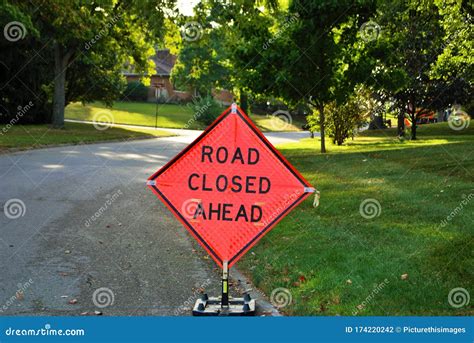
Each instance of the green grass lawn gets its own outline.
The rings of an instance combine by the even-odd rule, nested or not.
[[[104,118],[117,124],[128,124],[148,126],[155,126],[156,112],[156,104],[146,102],[142,103],[138,102],[115,102],[112,109],[108,108],[102,103],[97,102],[83,106],[81,103],[74,103],[67,106],[65,115],[67,119],[71,119],[92,121]],[[205,125],[193,119],[194,112],[191,105],[159,104],[157,126],[165,128],[177,128],[204,129]],[[271,116],[257,115],[252,114],[250,117],[262,131],[299,131],[304,122],[293,117],[293,122],[288,124],[277,118]]]
[[[37,148],[50,145],[67,144],[81,144],[112,140],[120,140],[169,136],[172,134],[164,131],[150,129],[110,128],[103,130],[99,130],[90,124],[66,123],[65,128],[60,130],[53,129],[48,125],[13,125],[6,133],[0,134],[0,151],[15,149],[26,149]]]
[[[292,303],[281,310],[288,315],[474,315],[472,303],[457,309],[448,304],[448,293],[454,288],[463,287],[474,297],[474,229],[474,153],[474,128],[456,132],[443,123],[419,127],[419,141],[400,141],[395,138],[395,130],[365,132],[342,147],[329,145],[329,154],[319,154],[319,141],[310,139],[279,147],[282,152],[321,193],[320,207],[312,208],[313,196],[301,204],[244,257],[238,266],[269,296],[278,287],[288,288],[292,296]],[[381,205],[379,215],[371,219],[361,217],[360,206],[365,199],[373,199]],[[464,208],[444,224],[444,220],[460,205]]]

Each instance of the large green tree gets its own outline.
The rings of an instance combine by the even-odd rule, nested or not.
[[[462,19],[462,7],[449,1],[409,1],[401,0],[380,2],[377,15],[374,20],[383,24],[381,37],[372,45],[367,46],[374,61],[373,78],[375,82],[374,86],[387,97],[393,99],[399,110],[399,125],[403,123],[403,119],[407,117],[411,122],[411,139],[417,139],[417,122],[422,115],[443,108],[456,101],[461,102],[472,96],[472,56],[470,63],[467,51],[469,43],[468,37],[462,32],[466,29],[472,33],[472,24]],[[449,18],[453,16],[458,18],[452,22]],[[466,72],[471,67],[471,76]],[[449,26],[454,23],[453,27]]]
[[[462,103],[471,115],[474,108],[474,57],[473,53],[474,49],[474,3],[466,1],[446,0],[435,1],[441,16],[440,24],[444,31],[444,35],[440,52],[435,62],[432,66],[430,77],[446,87],[442,95],[442,100],[437,102],[439,106],[445,106],[454,103]]]
[[[211,94],[212,89],[217,88],[231,88],[232,86],[229,79],[230,75],[230,66],[224,30],[224,27],[217,26],[213,18],[212,12],[207,3],[203,2],[196,6],[194,10],[195,14],[192,18],[180,18],[181,28],[180,48],[177,61],[172,71],[171,79],[175,87],[185,90],[193,91],[202,96]]]
[[[102,100],[109,103],[121,93],[124,81],[120,74],[126,63],[136,71],[144,74],[152,71],[152,62],[148,59],[153,53],[153,49],[164,33],[165,9],[173,7],[173,0],[159,0],[151,2],[135,0],[129,1],[105,0],[100,2],[45,0],[38,6],[32,2],[12,1],[2,3],[2,8],[13,8],[2,19],[3,23],[15,21],[28,24],[25,40],[28,44],[15,44],[19,42],[1,42],[8,48],[7,52],[2,51],[1,56],[26,56],[25,49],[33,46],[36,53],[21,61],[24,67],[33,72],[41,70],[35,66],[38,59],[44,66],[45,73],[38,76],[38,87],[33,90],[39,102],[43,100],[46,108],[52,105],[52,111],[49,117],[54,127],[62,127],[64,123],[64,109],[69,101],[83,101]],[[13,74],[18,73],[18,66],[14,64],[8,69]],[[25,77],[19,81],[28,84],[31,78]],[[11,105],[12,101],[1,99],[5,103]]]
[[[366,21],[373,10],[373,2],[331,1],[312,1],[296,0],[291,2],[287,16],[296,20],[276,31],[275,36],[268,48],[263,52],[264,62],[260,65],[274,81],[268,90],[292,102],[305,102],[313,106],[319,113],[319,129],[321,137],[321,152],[326,152],[325,139],[325,105],[333,101],[343,103],[353,91],[356,84],[363,81],[369,68],[367,61],[361,58],[357,33],[361,24]]]
[[[210,2],[213,16],[224,30],[222,30],[226,44],[226,49],[230,67],[230,78],[235,92],[239,94],[241,107],[247,112],[249,94],[256,96],[269,94],[266,90],[271,86],[272,78],[264,72],[268,67],[261,68],[266,62],[262,53],[268,46],[277,22],[281,20],[285,20],[284,9],[279,7],[276,1],[257,1],[239,0],[227,3],[212,0]]]
[[[360,2],[356,4],[350,1],[292,1],[288,8],[275,6],[270,2],[263,6],[260,2],[243,0],[230,2],[209,1],[203,3],[197,12],[206,13],[205,22],[201,22],[202,26],[219,33],[214,38],[225,42],[220,55],[230,69],[228,73],[231,84],[242,96],[249,92],[255,95],[265,95],[283,99],[292,104],[303,103],[310,104],[318,110],[320,115],[321,151],[325,152],[325,132],[324,105],[332,101],[343,102],[369,71],[370,67],[362,68],[367,63],[360,55],[361,50],[357,45],[358,38],[357,34],[360,24],[367,20],[373,9],[372,2]],[[188,67],[179,69],[188,80],[192,79],[192,72],[211,71],[205,73],[207,78],[219,69],[205,68],[193,68],[204,64],[215,65],[209,57],[202,60],[190,58],[185,48],[180,59],[184,62],[186,57]],[[211,44],[204,38],[197,46],[208,50]],[[199,75],[201,79],[205,79],[204,75]]]
[[[200,93],[209,93],[212,88],[224,88],[232,90],[241,96],[241,104],[244,108],[247,91],[257,91],[267,84],[268,78],[256,74],[252,63],[257,63],[260,58],[259,53],[263,45],[270,37],[269,31],[275,19],[269,15],[275,12],[278,4],[273,1],[260,1],[238,0],[230,2],[224,2],[216,0],[205,0],[195,7],[193,17],[182,18],[182,47],[178,58],[178,62],[173,69],[172,78],[174,83],[179,87],[195,88]]]

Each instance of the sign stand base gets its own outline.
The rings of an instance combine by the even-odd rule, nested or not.
[[[245,294],[243,298],[229,298],[228,285],[228,264],[225,260],[223,264],[222,289],[222,293],[221,297],[210,297],[206,294],[203,294],[201,298],[197,300],[192,312],[194,316],[251,316],[255,315],[256,309],[256,301],[251,298],[249,294]]]
[[[247,293],[243,298],[231,298],[227,306],[223,307],[221,301],[221,297],[209,297],[205,293],[201,298],[197,300],[194,307],[192,312],[193,316],[254,316],[256,311],[255,312],[256,304],[255,299],[251,299]]]

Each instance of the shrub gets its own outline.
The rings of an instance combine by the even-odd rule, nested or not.
[[[124,98],[124,100],[139,101],[146,101],[148,97],[148,92],[149,88],[139,81],[133,81],[128,83],[125,90],[123,94]]]
[[[345,104],[339,105],[334,101],[326,104],[324,108],[326,133],[332,140],[334,144],[341,145],[348,138],[355,135],[359,128],[363,126],[366,121],[366,115],[360,104],[359,100],[354,96],[349,98]],[[319,112],[315,110],[307,118],[308,125],[311,132],[319,130]]]
[[[223,107],[219,103],[214,100],[212,96],[208,95],[204,97],[195,97],[193,100],[194,118],[198,121],[206,125],[210,124],[222,113]]]
[[[361,120],[361,111],[357,102],[352,100],[352,99],[342,105],[337,106],[334,102],[329,103],[325,108],[327,124],[326,125],[328,136],[332,138],[333,144],[342,145],[345,140],[355,134]]]

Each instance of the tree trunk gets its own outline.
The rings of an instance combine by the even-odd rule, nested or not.
[[[405,134],[405,117],[403,109],[402,111],[401,109],[397,117],[397,133],[398,137],[403,137]]]
[[[321,153],[326,153],[325,140],[325,121],[324,108],[324,104],[322,103],[320,104],[319,105],[319,116],[320,128],[321,148]]]
[[[247,114],[248,114],[248,97],[246,92],[240,91],[240,106],[243,111]]]
[[[55,43],[54,53],[55,55],[54,80],[53,112],[52,120],[52,124],[54,128],[63,128],[64,126],[65,95],[65,84],[66,74],[67,60],[65,50],[59,43]]]
[[[411,135],[411,140],[415,140],[417,139],[416,136],[417,125],[416,122],[416,115],[413,115],[412,118]]]

